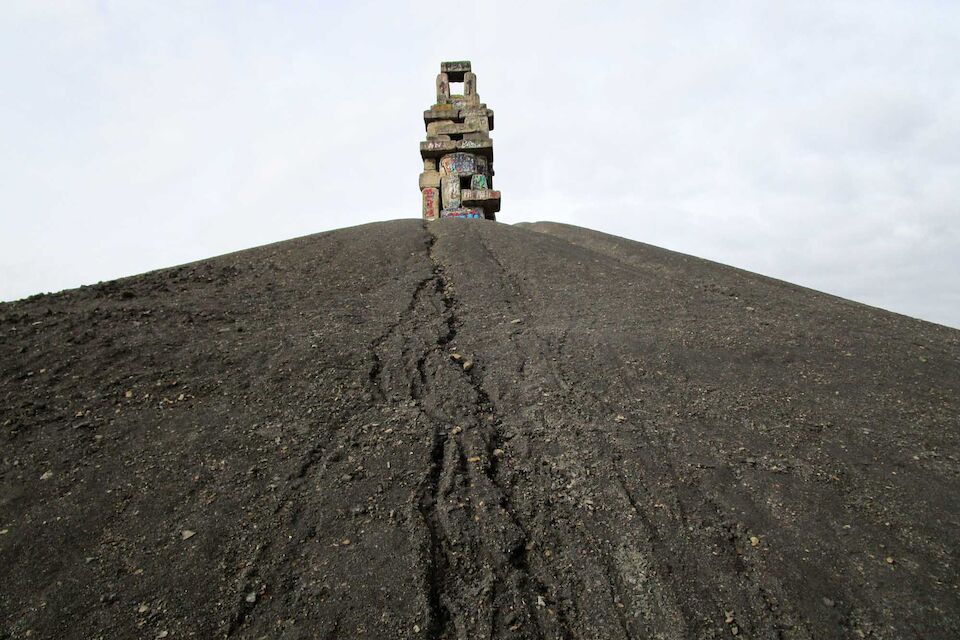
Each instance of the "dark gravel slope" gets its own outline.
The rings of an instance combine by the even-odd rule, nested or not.
[[[401,220],[311,236],[104,284],[0,305],[0,638],[871,638],[954,638],[960,636],[960,333],[706,261],[575,227],[546,223],[512,227],[495,223]]]

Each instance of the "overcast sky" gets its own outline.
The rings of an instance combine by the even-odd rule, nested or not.
[[[143,2],[5,0],[0,12],[0,300],[110,279],[314,232],[377,220],[419,216],[419,141],[424,135],[421,112],[431,104],[440,60],[472,59],[481,99],[495,110],[496,187],[503,192],[502,222],[550,220],[580,225],[704,257],[917,317],[960,328],[960,2],[519,2]]]

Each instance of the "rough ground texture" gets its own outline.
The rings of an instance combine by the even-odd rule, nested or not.
[[[741,638],[960,638],[960,332],[664,250],[569,226],[401,220],[316,235],[104,284],[0,305],[0,637],[5,638]]]

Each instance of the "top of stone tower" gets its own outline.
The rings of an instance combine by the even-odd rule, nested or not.
[[[463,82],[465,74],[472,71],[470,61],[446,61],[441,63],[440,73],[446,73],[450,82]]]

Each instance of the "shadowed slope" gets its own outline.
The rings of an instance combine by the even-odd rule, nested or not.
[[[403,220],[320,234],[78,290],[0,305],[0,383],[4,446],[0,485],[0,635],[44,637],[312,637],[547,638],[731,637],[791,638],[955,636],[960,632],[960,588],[958,584],[960,333],[699,259],[565,225],[538,223],[521,228],[497,224]]]

